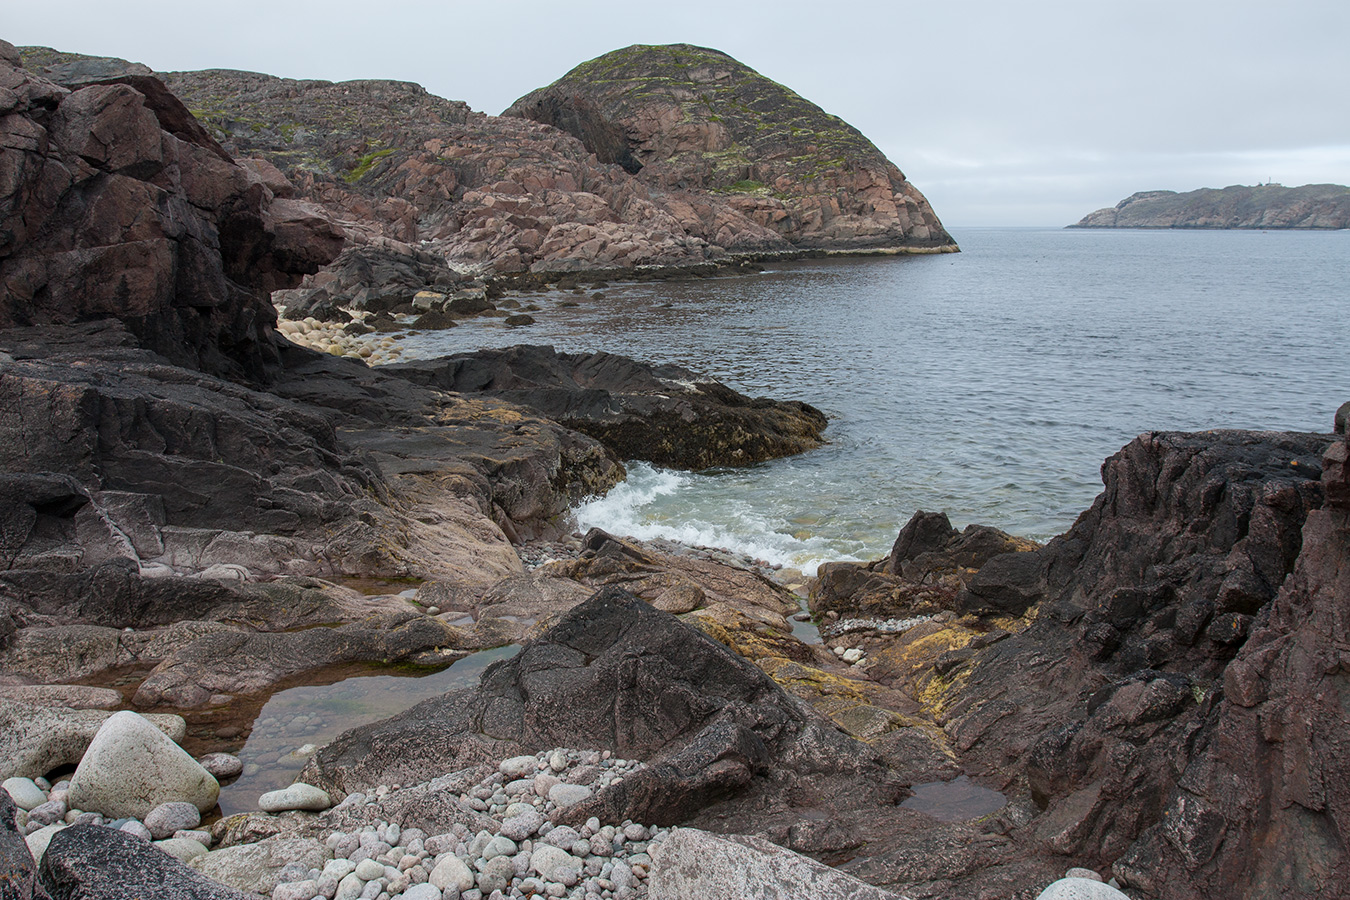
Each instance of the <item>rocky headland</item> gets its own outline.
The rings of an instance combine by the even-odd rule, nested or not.
[[[332,205],[269,162],[240,162],[152,75],[113,62],[21,55],[0,42],[0,273],[0,897],[271,897],[275,900],[469,900],[784,896],[1085,898],[1350,895],[1345,714],[1350,490],[1346,404],[1329,433],[1145,433],[1103,464],[1103,492],[1067,533],[1042,546],[978,524],[958,533],[941,513],[916,513],[883,560],[825,565],[814,582],[715,550],[570,530],[568,506],[619,481],[623,459],[729,466],[813,447],[825,421],[808,405],[747,398],[681,369],[531,347],[372,368],[336,341],[399,315],[491,315],[503,289],[446,264],[456,231],[425,250],[379,233],[376,217],[332,223]],[[315,745],[310,714],[286,722],[297,781],[260,794],[250,812],[219,817],[219,792],[246,771],[246,742],[273,691],[374,671],[443,669],[477,650],[521,645],[472,683]],[[637,141],[627,184],[677,170]],[[580,122],[617,123],[628,113],[596,94]],[[271,298],[340,313],[278,322]],[[550,126],[518,120],[521,135],[584,146]],[[801,200],[791,167],[780,174],[784,209]],[[736,69],[721,57],[706,69],[712,84]],[[349,186],[390,162],[393,153],[374,158]],[[659,90],[650,109],[676,108]]]
[[[265,178],[279,172],[294,197],[322,205],[354,244],[393,242],[432,250],[452,264],[487,272],[557,272],[707,264],[733,253],[789,253],[803,249],[928,251],[957,249],[924,198],[872,144],[852,127],[723,54],[683,45],[627,48],[580,66],[551,87],[524,98],[503,116],[484,115],[406,82],[358,81],[335,84],[224,70],[159,73],[164,82],[229,154],[258,161],[247,165]],[[150,69],[123,61],[24,48],[26,65],[68,86],[117,77],[150,77]],[[599,101],[632,83],[659,83],[663,89],[640,107],[612,108]],[[580,108],[601,117],[582,129],[560,111],[589,88]],[[597,128],[614,139],[596,144]],[[613,140],[633,147],[620,153]],[[631,162],[640,156],[645,173]]]
[[[1275,183],[1252,186],[1235,185],[1219,189],[1200,189],[1183,193],[1171,191],[1148,191],[1135,193],[1113,207],[1097,210],[1069,227],[1080,228],[1263,229],[1337,230],[1350,227],[1350,188],[1341,185],[1321,184],[1287,187]]]

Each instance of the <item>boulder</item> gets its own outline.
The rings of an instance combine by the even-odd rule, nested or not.
[[[255,900],[255,896],[213,881],[193,871],[172,855],[147,842],[101,826],[82,825],[71,827],[53,836],[41,862],[40,873],[54,900],[141,900],[152,897],[168,900]]]
[[[332,855],[318,840],[290,835],[277,835],[254,842],[218,849],[194,858],[189,864],[194,873],[232,888],[248,892],[251,897],[259,894],[270,895],[278,883],[289,880],[283,874],[283,869],[294,863],[307,869],[315,868],[322,869]]]
[[[61,767],[78,764],[103,724],[111,717],[111,713],[95,710],[73,710],[57,707],[37,706],[0,700],[0,776],[36,778]],[[182,741],[186,734],[186,723],[180,716],[165,714],[151,714],[145,718],[173,741]]]
[[[301,782],[297,782],[285,788],[264,793],[258,798],[259,808],[265,812],[274,813],[290,810],[323,811],[333,805],[327,793],[318,788]]]
[[[18,777],[9,777],[0,786],[19,809],[29,811],[48,801],[46,795],[30,778]]]
[[[184,801],[205,812],[215,805],[219,790],[217,781],[181,748],[140,715],[126,710],[111,716],[99,729],[72,777],[68,798],[71,806],[113,817],[129,816],[142,818],[162,803]]]
[[[143,823],[150,832],[153,839],[161,840],[172,837],[177,831],[195,829],[201,822],[201,812],[194,804],[181,801],[173,801],[158,805],[142,818]]]
[[[856,878],[758,837],[713,834],[693,828],[676,828],[652,851],[652,866],[648,881],[648,897],[652,900],[683,900],[694,896],[714,900],[736,900],[751,897],[767,900],[795,900],[799,898],[847,897],[851,900],[902,900],[900,895],[876,888]]]

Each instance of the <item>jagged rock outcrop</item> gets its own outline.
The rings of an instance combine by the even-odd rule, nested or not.
[[[887,618],[929,614],[944,609],[956,609],[959,590],[972,581],[984,566],[1004,555],[1025,553],[1038,548],[1035,542],[1013,536],[990,526],[974,524],[959,532],[952,527],[946,514],[917,511],[900,531],[889,556],[867,563],[836,562],[822,564],[811,590],[810,609],[815,616]]]
[[[1277,594],[1305,547],[1306,522],[1323,504],[1320,460],[1329,435],[1210,431],[1203,434],[1155,433],[1139,437],[1103,465],[1105,490],[1069,531],[1036,552],[995,556],[971,581],[960,598],[967,608],[1007,612],[1009,597],[1040,612],[1023,631],[966,654],[959,669],[929,683],[927,692],[968,772],[1024,779],[1042,812],[1021,835],[1040,849],[1105,864],[1127,859],[1119,873],[1137,886],[1172,899],[1210,895],[1186,886],[1186,877],[1227,891],[1240,881],[1232,870],[1210,882],[1213,857],[1226,839],[1232,848],[1264,842],[1269,833],[1224,818],[1228,814],[1185,788],[1191,772],[1252,771],[1250,749],[1227,758],[1216,754],[1231,693],[1242,684],[1253,698],[1259,678],[1239,675],[1250,671],[1251,635],[1279,625]],[[1175,852],[1186,859],[1174,864],[1189,875],[1161,879],[1152,873],[1157,856]],[[1252,775],[1254,785],[1283,777],[1262,764]],[[1175,849],[1135,843],[1152,835]]]
[[[387,366],[384,371],[436,389],[493,397],[528,407],[556,422],[597,439],[620,458],[646,460],[662,466],[690,469],[747,465],[820,447],[827,420],[823,413],[802,402],[749,397],[676,365],[651,366],[612,353],[558,353],[551,347],[517,346]]]
[[[1197,751],[1184,761],[1162,815],[1116,863],[1116,871],[1133,886],[1161,896],[1197,898],[1226,893],[1243,896],[1344,897],[1350,889],[1350,857],[1341,826],[1350,812],[1350,745],[1345,710],[1350,694],[1346,649],[1350,642],[1344,611],[1350,607],[1350,443],[1343,439],[1331,444],[1322,459],[1323,506],[1307,513],[1297,564],[1273,601],[1263,607],[1238,655],[1224,670],[1202,732],[1193,739]]]
[[[314,205],[280,197],[247,169],[234,163],[162,84],[145,74],[118,75],[66,88],[19,66],[19,54],[10,44],[0,46],[4,154],[0,198],[0,328],[117,318],[147,347],[177,363],[232,378],[264,382],[275,375],[279,363],[271,333],[276,317],[268,301],[269,291],[293,285],[336,255],[343,239]]]
[[[1137,192],[1111,208],[1105,208],[1092,213],[1070,227],[1079,228],[1183,228],[1206,229],[1340,229],[1350,227],[1350,188],[1332,184],[1316,184],[1290,188],[1275,184],[1251,186],[1234,185],[1220,189],[1207,188],[1183,193],[1168,191]]]
[[[955,245],[922,195],[889,160],[856,129],[722,52],[684,44],[661,46],[634,45],[580,64],[553,84],[522,97],[503,114],[551,124],[579,138],[601,161],[616,163],[648,185],[671,193],[664,205],[683,210],[682,221],[693,224],[692,233],[719,245],[740,250],[775,245],[774,237],[792,247],[843,249],[887,247],[949,248]],[[750,220],[758,229],[745,228],[741,220]]]

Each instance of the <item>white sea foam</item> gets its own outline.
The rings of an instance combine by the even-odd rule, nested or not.
[[[719,487],[719,476],[663,470],[642,462],[628,463],[628,479],[604,496],[590,500],[573,511],[580,529],[598,527],[615,534],[645,540],[662,538],[690,545],[722,548],[773,564],[795,567],[812,576],[820,564],[827,561],[856,559],[833,548],[821,537],[792,532],[788,521],[775,521],[754,504],[728,497]]]

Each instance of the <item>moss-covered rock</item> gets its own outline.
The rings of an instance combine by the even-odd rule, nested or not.
[[[551,85],[524,96],[504,113],[554,125],[578,137],[601,161],[616,163],[647,183],[669,191],[709,191],[736,196],[732,209],[799,247],[839,249],[889,247],[937,248],[954,246],[925,199],[865,136],[842,120],[720,51],[683,44],[658,46],[634,45],[582,63]],[[709,220],[710,229],[726,223]]]

